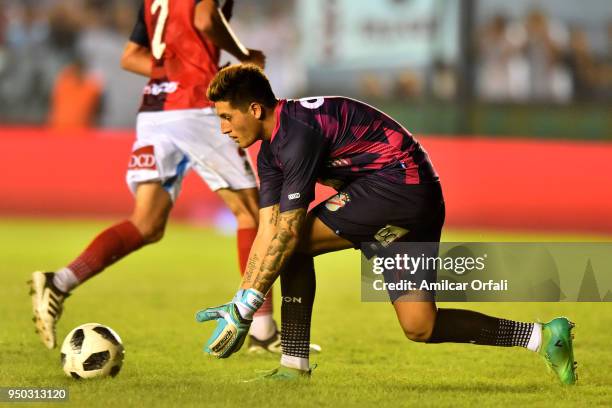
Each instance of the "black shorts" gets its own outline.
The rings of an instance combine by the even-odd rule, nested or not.
[[[373,174],[358,179],[343,188],[334,196],[316,206],[311,212],[338,235],[354,244],[355,248],[360,248],[363,243],[382,241],[389,238],[396,242],[439,242],[445,216],[445,207],[440,183],[413,185],[396,184]]]
[[[373,174],[359,179],[343,188],[337,194],[313,209],[313,213],[339,236],[353,243],[356,249],[361,249],[366,258],[394,256],[397,248],[390,244],[397,242],[416,242],[423,243],[404,247],[403,253],[416,257],[437,257],[442,229],[445,217],[445,207],[440,183],[416,185],[406,185],[393,183]],[[412,273],[400,270],[386,270],[384,274],[385,282],[399,282],[404,280],[436,282],[436,270],[420,269]],[[400,298],[418,301],[432,301],[435,295],[433,291],[428,292],[399,290],[388,290],[391,303]]]

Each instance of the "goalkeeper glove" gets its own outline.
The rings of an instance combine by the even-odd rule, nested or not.
[[[264,295],[260,292],[252,288],[250,289],[242,289],[237,292],[231,302],[220,306],[201,310],[196,313],[196,319],[199,323],[213,320],[217,320],[217,326],[212,335],[204,346],[204,351],[218,358],[226,358],[240,349],[248,333],[252,320],[253,314],[264,303]]]

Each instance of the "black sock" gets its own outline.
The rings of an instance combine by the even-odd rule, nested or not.
[[[527,347],[531,335],[535,324],[514,321],[492,317],[474,311],[454,309],[438,309],[433,331],[428,343],[440,343],[444,342],[467,343],[507,347],[514,346]]]
[[[283,355],[304,358],[309,358],[310,331],[312,311],[316,287],[313,257],[308,255],[294,254],[281,273],[282,304],[281,309],[281,342]]]

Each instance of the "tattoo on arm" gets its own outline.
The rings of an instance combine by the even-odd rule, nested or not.
[[[303,224],[306,217],[306,209],[302,208],[277,214],[277,230],[261,263],[260,269],[254,277],[253,287],[263,293],[266,293],[280,273],[282,268],[293,253],[297,245]]]
[[[249,258],[249,260],[246,268],[245,275],[244,279],[247,281],[251,281],[252,275],[259,261],[259,258],[257,254],[253,254],[253,256]]]
[[[272,225],[276,226],[278,222],[279,212],[279,205],[277,204],[273,206],[272,211],[270,218],[269,224]]]

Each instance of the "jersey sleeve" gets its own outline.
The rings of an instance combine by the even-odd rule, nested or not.
[[[145,20],[144,11],[144,1],[143,1],[138,12],[137,19],[131,34],[129,40],[141,46],[149,48],[149,41],[147,29]]]
[[[283,175],[283,182],[280,194],[280,212],[301,208],[307,208],[314,199],[317,175],[328,150],[328,143],[322,134],[298,122],[291,126],[291,132],[287,134],[279,153],[279,159]]]
[[[260,208],[268,207],[280,203],[280,196],[283,183],[283,176],[282,172],[276,163],[274,163],[274,158],[270,150],[269,141],[265,141],[261,144],[257,159],[257,168],[260,181],[259,196],[259,202]]]

